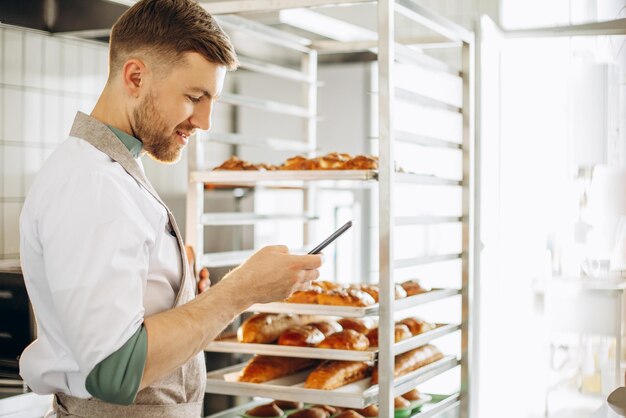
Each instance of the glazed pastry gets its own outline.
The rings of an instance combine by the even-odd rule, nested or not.
[[[342,286],[339,284],[335,282],[325,281],[313,281],[311,284],[312,287],[317,287],[321,289],[322,291],[341,290]]]
[[[396,356],[394,363],[394,376],[397,377],[418,369],[443,358],[443,354],[433,345],[428,344],[418,348]],[[372,384],[378,384],[378,368],[375,367],[372,378]]]
[[[318,344],[316,348],[351,350],[362,351],[367,350],[370,346],[370,342],[366,336],[358,332],[351,329],[348,329],[332,334]]]
[[[343,327],[336,321],[328,320],[330,321],[324,321],[309,323],[308,325],[315,327],[319,330],[327,337],[330,335],[343,330]]]
[[[410,280],[402,283],[401,285],[404,289],[406,292],[408,296],[412,296],[427,292],[431,290],[431,289],[421,285],[420,281],[418,280]]]
[[[317,404],[319,405],[315,405],[311,408],[319,408],[324,410],[330,414],[331,416],[335,414],[337,412],[337,408],[334,407],[329,405],[321,405]]]
[[[238,380],[242,382],[257,383],[261,383],[272,380],[295,373],[299,371],[315,365],[319,361],[312,359],[256,355],[242,370]]]
[[[345,290],[335,290],[321,293],[317,298],[319,304],[325,305],[342,306],[347,306],[364,307],[373,305],[375,302],[373,298],[368,294],[362,291],[355,289],[347,289]]]
[[[398,397],[394,398],[394,409],[405,409],[410,407],[411,403],[406,399],[402,397]]]
[[[280,417],[284,415],[283,410],[273,403],[261,405],[251,409],[245,412],[245,414],[251,417]]]
[[[429,323],[417,317],[408,317],[398,322],[405,325],[406,325],[411,333],[414,336],[436,328],[436,324]]]
[[[378,168],[378,159],[377,157],[361,155],[357,155],[345,164],[345,169],[371,170],[374,170]]]
[[[332,390],[367,377],[371,371],[371,367],[368,363],[353,361],[324,361],[312,372],[308,376],[304,384],[305,388],[313,389]]]
[[[344,329],[352,329],[360,333],[367,334],[368,331],[376,326],[375,321],[367,316],[363,318],[343,318],[337,321]]]
[[[300,409],[304,407],[304,406],[303,402],[288,401],[282,400],[275,400],[273,403],[277,406],[284,411],[291,410]]]
[[[238,342],[251,343],[270,343],[276,341],[281,334],[290,328],[300,324],[302,322],[302,318],[296,315],[288,314],[256,314],[245,320],[238,330],[237,335]]]
[[[288,346],[310,347],[315,346],[322,342],[325,338],[324,334],[320,330],[315,327],[307,325],[303,325],[291,328],[281,334],[278,340],[278,344]]]
[[[410,391],[405,393],[406,394],[400,395],[404,398],[409,401],[416,401],[420,399],[421,399],[421,395],[419,391],[416,389],[414,389]]]
[[[404,324],[396,324],[394,328],[394,333],[395,343],[411,337],[412,335],[408,327]],[[379,341],[378,333],[379,327],[371,330],[367,333],[367,337],[369,340],[369,347],[378,347]]]
[[[305,290],[297,291],[293,293],[286,300],[286,302],[291,303],[314,304],[318,304],[317,299],[318,295],[322,292],[321,288],[317,287],[312,287]]]

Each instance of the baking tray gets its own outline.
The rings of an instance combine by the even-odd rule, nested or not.
[[[283,313],[313,315],[322,315],[346,317],[358,317],[379,315],[379,303],[366,307],[337,306],[312,304],[303,304],[280,302],[274,302],[265,304],[254,304],[248,310],[249,312],[272,313]],[[396,300],[393,305],[395,313],[418,305],[460,294],[460,289],[453,289],[435,288],[429,292]]]
[[[378,355],[378,348],[371,348],[365,351],[325,349],[310,347],[303,347],[287,346],[275,344],[267,344],[245,343],[238,342],[235,336],[230,336],[225,338],[211,342],[204,351],[218,352],[252,354],[321,359],[334,360],[365,361],[371,361],[376,359]],[[459,324],[436,324],[437,328],[399,342],[394,345],[394,355],[400,354],[428,343],[434,339],[461,329]]]
[[[379,389],[378,385],[371,385],[371,378],[366,378],[334,390],[304,389],[303,384],[311,370],[306,370],[302,372],[259,384],[235,381],[246,363],[236,365],[207,373],[206,392],[225,395],[246,396],[255,396],[292,401],[301,401],[306,403],[325,404],[353,408],[362,408],[377,401]],[[394,382],[394,387],[405,386],[409,383],[413,387],[454,367],[458,366],[459,362],[455,356],[451,355],[398,378]]]
[[[290,181],[326,181],[330,180],[335,181],[347,180],[352,181],[362,181],[375,180],[379,177],[377,171],[373,170],[280,170],[272,171],[250,170],[217,170],[215,171],[195,171],[191,172],[191,180],[214,184],[253,184],[259,182]]]

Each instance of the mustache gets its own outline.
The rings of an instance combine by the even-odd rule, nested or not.
[[[192,133],[195,133],[196,127],[190,124],[181,124],[176,127],[176,130],[179,130]]]

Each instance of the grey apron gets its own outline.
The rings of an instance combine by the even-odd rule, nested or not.
[[[183,365],[151,385],[139,391],[134,404],[129,406],[122,406],[104,402],[94,398],[83,399],[60,393],[55,394],[52,406],[58,417],[77,417],[110,418],[114,417],[161,418],[195,418],[200,417],[206,380],[206,371],[203,351]],[[128,150],[108,127],[99,121],[83,113],[78,112],[69,136],[83,139],[118,163],[167,210],[172,231],[176,234],[181,259],[182,273],[181,285],[175,300],[173,307],[181,306],[194,298],[196,286],[194,278],[189,269],[180,232],[172,214],[147,179],[139,166]]]

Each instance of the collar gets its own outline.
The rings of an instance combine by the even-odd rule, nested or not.
[[[140,157],[143,146],[142,142],[138,139],[110,125],[106,125],[117,137],[126,147],[135,159]]]

